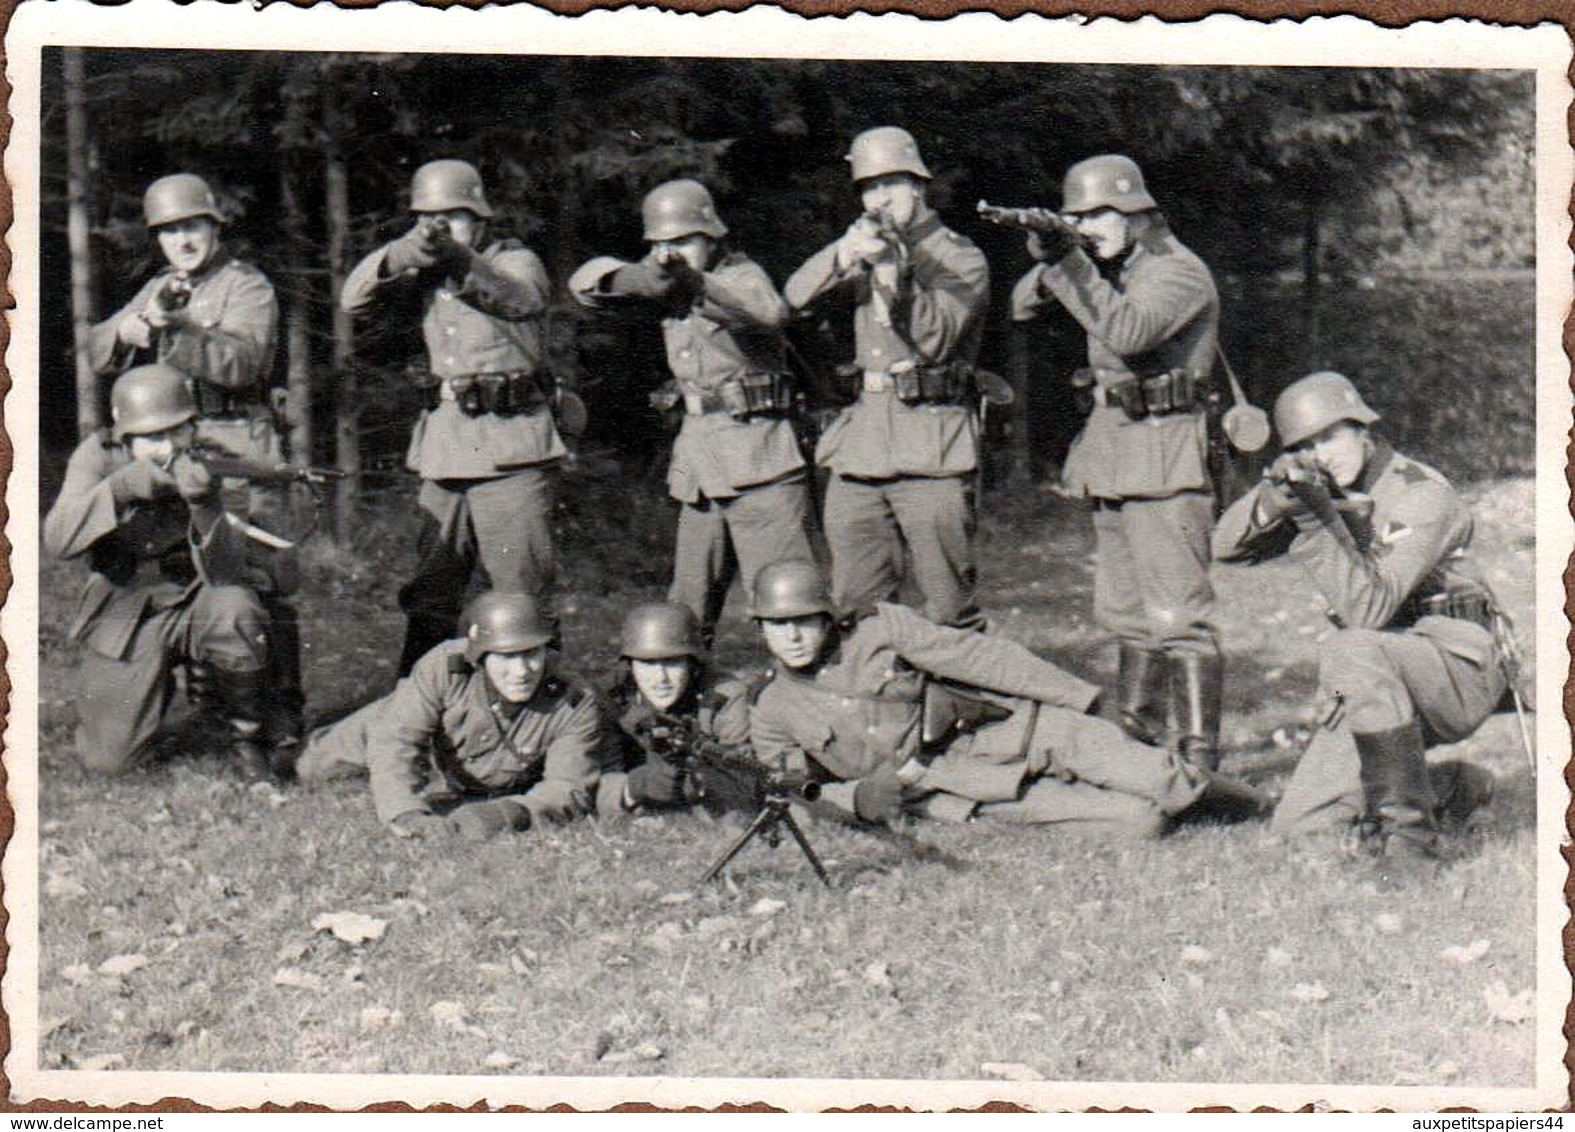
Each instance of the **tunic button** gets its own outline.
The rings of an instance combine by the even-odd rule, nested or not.
[[[883,350],[878,347],[871,347],[871,354],[874,356],[880,356],[883,354]]]
[[[445,327],[445,334],[449,336],[453,336],[456,332],[456,328],[452,326]]]
[[[451,368],[456,367],[456,359],[452,356],[446,356],[444,360],[446,365]]]

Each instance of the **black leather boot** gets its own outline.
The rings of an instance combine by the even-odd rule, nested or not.
[[[1179,733],[1178,753],[1185,762],[1208,771],[1217,771],[1220,762],[1219,741],[1223,671],[1223,658],[1216,653],[1208,654],[1173,652],[1167,655],[1171,663],[1171,696]]]
[[[1118,676],[1117,699],[1118,721],[1123,730],[1140,742],[1151,745],[1163,745],[1166,721],[1165,713],[1168,670],[1164,652],[1133,641],[1121,640],[1118,646]]]
[[[232,748],[247,778],[260,781],[271,775],[264,725],[267,702],[266,692],[267,678],[265,671],[235,672],[215,669],[216,680],[232,736]]]
[[[1366,809],[1365,819],[1370,851],[1376,856],[1382,879],[1398,883],[1435,870],[1439,851],[1437,808],[1425,759],[1425,751],[1419,724],[1414,720],[1400,727],[1376,733],[1353,733],[1360,761],[1360,774]]]

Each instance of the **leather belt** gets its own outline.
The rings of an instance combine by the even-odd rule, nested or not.
[[[694,416],[700,416],[727,411],[727,404],[717,392],[684,391],[682,397],[686,414]]]
[[[871,371],[865,370],[862,375],[862,391],[874,393],[891,392],[895,389],[895,383],[891,374],[887,371]]]

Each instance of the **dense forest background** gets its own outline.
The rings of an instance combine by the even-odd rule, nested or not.
[[[1224,347],[1259,403],[1308,369],[1339,365],[1352,317],[1408,323],[1408,339],[1426,342],[1428,320],[1458,317],[1436,303],[1454,277],[1525,273],[1533,258],[1533,81],[1529,72],[1412,70],[211,52],[52,49],[44,54],[41,361],[46,446],[63,447],[100,417],[107,386],[73,371],[73,330],[113,311],[159,263],[140,214],[140,191],[157,175],[187,169],[209,178],[232,216],[226,242],[273,279],[283,308],[277,381],[292,388],[295,456],[350,467],[368,479],[396,468],[414,408],[402,367],[421,350],[413,311],[354,326],[333,312],[337,283],[359,255],[405,226],[410,172],[435,156],[465,157],[482,169],[501,232],[536,248],[558,282],[593,253],[637,253],[641,194],[671,176],[697,176],[712,187],[734,240],[779,280],[849,223],[857,207],[842,155],[857,130],[891,122],[911,129],[935,175],[931,203],[988,254],[995,288],[984,359],[1028,392],[991,469],[995,479],[1052,473],[1075,426],[1062,381],[1083,351],[1077,327],[1051,319],[1023,328],[1008,323],[1008,289],[1029,263],[1018,234],[979,222],[974,202],[1056,204],[1065,166],[1094,152],[1123,151],[1137,158],[1174,229],[1216,270],[1225,304]],[[586,396],[594,419],[583,444],[630,468],[648,467],[661,443],[643,394],[665,377],[655,327],[589,319],[560,294],[549,322],[552,367]],[[1404,421],[1417,447],[1468,426],[1497,428],[1500,472],[1529,468],[1533,377],[1528,340],[1492,379],[1469,358],[1395,357],[1397,368],[1454,364],[1451,392]],[[798,325],[793,335],[812,365],[842,359],[846,319]]]

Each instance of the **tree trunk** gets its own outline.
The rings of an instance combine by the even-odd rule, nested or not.
[[[98,379],[92,368],[89,352],[89,331],[96,317],[96,282],[91,250],[90,166],[87,116],[84,101],[84,62],[82,48],[63,49],[63,82],[66,103],[68,243],[70,263],[78,436],[85,437],[101,425]]]
[[[311,296],[306,263],[307,247],[306,218],[302,210],[299,186],[299,154],[287,152],[281,162],[280,185],[286,269],[284,282],[287,288],[285,308],[288,403],[289,407],[289,449],[294,460],[301,463],[314,463],[312,428],[312,393],[310,351]]]
[[[1031,364],[1027,331],[1023,324],[1015,321],[1008,323],[1007,336],[1008,360],[1008,378],[1015,398],[1008,411],[1011,430],[1010,443],[1010,457],[1007,482],[1013,484],[1027,484],[1032,478],[1029,404]]]
[[[1321,208],[1317,198],[1309,198],[1304,203],[1304,221],[1302,245],[1303,301],[1305,332],[1306,366],[1315,368],[1323,365],[1323,349],[1321,321]]]
[[[362,483],[359,437],[359,401],[356,378],[352,319],[337,301],[347,274],[347,247],[350,218],[348,198],[348,172],[340,145],[346,131],[345,114],[332,87],[336,80],[329,78],[330,87],[325,101],[326,153],[326,211],[332,320],[333,370],[337,383],[335,411],[335,438],[336,466],[347,475],[336,486],[333,520],[335,541],[347,546],[355,519],[355,507]]]

